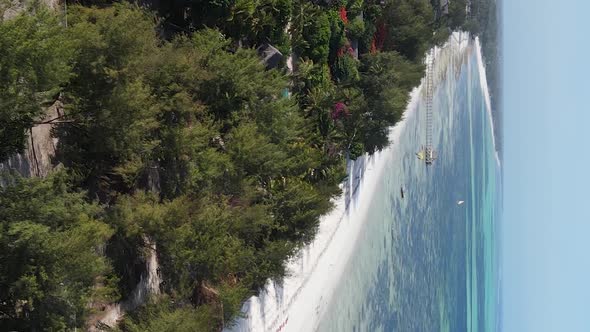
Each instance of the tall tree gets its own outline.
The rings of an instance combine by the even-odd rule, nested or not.
[[[64,33],[64,29],[56,15],[41,7],[36,9],[33,15],[27,12],[22,13],[13,18],[4,21],[0,20],[0,76],[3,82],[0,86],[0,162],[15,152],[21,152],[24,147],[28,131],[43,114],[43,105],[48,107],[71,77],[72,44]]]
[[[384,46],[385,50],[393,50],[398,52],[412,61],[419,61],[422,57],[429,45],[432,36],[432,32],[434,21],[434,12],[428,0],[390,0],[383,12],[383,21],[388,31]]]
[[[364,55],[360,68],[361,78],[360,86],[366,99],[366,110],[363,114],[363,119],[359,121],[360,132],[366,151],[371,153],[386,146],[388,142],[388,128],[401,119],[409,98],[409,91],[419,83],[423,72],[423,66],[409,61],[396,52],[381,52],[374,55]]]
[[[0,330],[62,330],[73,327],[81,327],[88,312],[88,304],[90,300],[98,300],[100,294],[106,295],[108,300],[113,300],[116,293],[107,279],[110,269],[105,257],[100,254],[100,249],[113,232],[108,226],[96,219],[101,209],[96,205],[85,203],[84,194],[72,192],[61,173],[46,179],[17,180],[13,186],[0,189],[0,273]],[[102,283],[103,287],[94,287]]]
[[[139,178],[147,166],[156,143],[152,133],[157,127],[155,102],[145,78],[146,73],[152,71],[151,58],[158,50],[158,42],[154,28],[153,17],[138,9],[130,10],[131,5],[117,5],[104,9],[76,7],[70,9],[70,35],[77,48],[74,69],[76,74],[67,89],[66,97],[68,116],[71,122],[58,127],[60,159],[78,174],[91,192],[105,201],[109,200],[108,193],[112,191],[127,192],[138,183]]]

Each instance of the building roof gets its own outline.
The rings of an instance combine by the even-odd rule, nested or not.
[[[270,44],[266,43],[257,48],[258,55],[262,58],[262,60],[265,64],[266,68],[269,69],[276,68],[280,64],[282,59],[283,59],[283,55],[280,51]]]

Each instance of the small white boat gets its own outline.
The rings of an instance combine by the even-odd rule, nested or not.
[[[458,201],[457,200],[457,205],[461,205],[465,202],[462,200]]]

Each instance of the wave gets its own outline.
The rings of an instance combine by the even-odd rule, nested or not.
[[[224,332],[238,332],[261,331],[268,332],[313,331],[317,329],[321,318],[327,307],[342,277],[347,264],[355,249],[357,240],[365,222],[369,206],[384,169],[391,161],[391,156],[399,151],[397,143],[406,126],[406,119],[418,112],[418,104],[423,93],[424,81],[410,93],[410,101],[404,114],[404,118],[391,129],[389,134],[390,144],[387,148],[370,156],[366,155],[348,163],[348,178],[342,185],[343,195],[334,201],[335,209],[321,218],[318,232],[314,241],[303,249],[298,256],[288,262],[287,269],[290,273],[281,281],[269,280],[257,296],[253,296],[245,302],[242,308],[243,317],[238,318],[231,326],[225,328]],[[443,47],[433,49],[426,57],[426,61],[435,56],[435,72],[440,73],[446,72],[446,66],[460,64],[466,55],[465,51],[469,46],[469,35],[462,32],[455,32]]]
[[[480,40],[479,41],[479,37],[475,37],[475,44],[477,61],[480,79],[481,88],[484,93],[484,100],[486,105],[486,109],[492,129],[492,138],[494,147],[496,162],[499,168],[501,166],[501,162],[497,148],[496,144],[495,133],[494,129],[495,125],[492,114],[491,101],[488,87],[488,83],[486,75],[485,65],[483,59]]]

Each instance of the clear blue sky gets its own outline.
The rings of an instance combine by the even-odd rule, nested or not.
[[[504,181],[503,256],[503,331],[510,332],[562,332],[590,331],[590,54],[590,0],[504,0],[503,7],[504,135]]]

